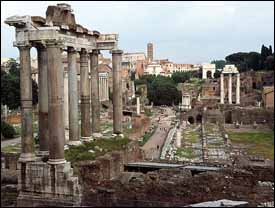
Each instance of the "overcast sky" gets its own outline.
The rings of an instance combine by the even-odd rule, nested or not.
[[[257,51],[259,52],[262,44],[271,45],[274,49],[274,2],[195,2],[95,2],[81,2],[77,1],[73,2],[49,1],[30,2],[26,1],[14,2],[5,2],[1,1],[1,57],[18,57],[18,49],[13,47],[12,43],[15,39],[15,29],[5,24],[4,21],[7,17],[14,15],[22,15],[41,16],[45,17],[46,10],[48,5],[55,5],[58,3],[67,3],[71,5],[76,18],[76,22],[92,30],[97,30],[102,33],[119,33],[119,47],[126,52],[146,52],[146,46],[148,42],[154,43],[154,58],[159,59],[166,58],[177,63],[198,63],[209,62],[214,59],[224,59],[226,55],[234,52],[245,51]],[[32,48],[32,55],[36,51]]]

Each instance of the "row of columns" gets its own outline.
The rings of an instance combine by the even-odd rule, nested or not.
[[[220,103],[223,104],[224,104],[225,93],[224,92],[224,73],[221,73],[220,80]],[[236,81],[236,104],[240,104],[240,75],[238,72],[236,75],[237,80]],[[228,82],[228,103],[231,104],[232,104],[232,75],[233,74],[229,73]]]
[[[64,109],[64,86],[64,73],[62,65],[62,45],[56,41],[48,41],[45,45],[39,44],[35,46],[38,52],[39,95],[39,144],[40,154],[49,153],[49,163],[54,164],[64,163],[65,128]],[[81,134],[82,138],[90,138],[91,134],[90,129],[90,88],[92,99],[92,132],[100,132],[100,105],[99,98],[98,75],[97,71],[99,50],[94,50],[90,53],[91,75],[91,89],[90,87],[88,67],[88,61],[89,55],[83,48],[80,52],[80,75],[81,83],[80,87],[81,107]],[[30,52],[31,46],[18,46],[20,53],[20,75],[22,130],[21,131],[22,149],[19,161],[35,161],[32,121],[32,88],[30,56]],[[68,48],[68,85],[69,97],[68,101],[69,107],[69,129],[70,141],[75,142],[79,142],[78,107],[78,101],[76,59],[77,51],[72,48]],[[113,64],[113,105],[114,133],[122,133],[122,112],[121,77],[121,57],[123,52],[120,50],[112,50]]]

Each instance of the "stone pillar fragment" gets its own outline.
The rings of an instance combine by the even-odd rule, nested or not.
[[[232,74],[229,74],[228,85],[228,103],[231,104],[232,104]]]
[[[220,78],[220,103],[223,104],[224,104],[224,75],[225,74],[221,73]]]
[[[64,126],[64,111],[63,107],[64,91],[63,87],[64,81],[62,62],[61,50],[61,46],[59,43],[52,41],[54,42],[47,42],[47,48],[48,82],[48,99],[49,103],[48,107],[49,112],[48,117],[49,121],[48,125],[49,129],[49,158],[48,163],[52,164],[56,164],[65,163],[64,154],[65,133]]]
[[[92,132],[95,133],[99,133],[100,131],[100,109],[99,90],[99,86],[98,67],[98,57],[99,51],[94,49],[90,55],[91,73],[91,94],[92,112]]]
[[[38,94],[39,115],[39,146],[40,154],[48,154],[49,146],[49,141],[48,120],[48,90],[47,61],[47,51],[45,46],[39,45],[38,47],[37,45],[38,63],[38,89],[39,87]]]
[[[136,104],[137,106],[136,105],[137,109],[137,115],[140,115],[140,97],[137,97],[136,100]]]
[[[64,124],[66,129],[69,129],[69,103],[68,86],[69,86],[68,79],[68,71],[64,71],[64,122],[65,122]],[[63,69],[65,68],[63,67],[62,67]]]
[[[18,46],[20,53],[20,83],[21,105],[21,126],[22,124],[21,131],[21,154],[19,160],[20,161],[24,162],[31,161],[35,160],[34,147],[33,133],[32,114],[32,87],[31,70],[30,51],[30,47],[28,46],[20,46],[19,48]]]
[[[236,104],[240,104],[240,75],[241,74],[237,73],[237,77],[236,88]]]
[[[80,57],[80,79],[81,99],[81,135],[82,139],[89,139],[91,135],[90,120],[90,85],[89,74],[88,59],[88,55],[86,51],[85,50],[81,50]]]
[[[121,71],[121,67],[122,55],[123,51],[121,50],[112,50],[112,58],[113,78],[113,131],[115,134],[119,134],[122,133],[122,122],[123,112],[122,99],[122,88]]]
[[[69,143],[73,145],[75,144],[79,144],[79,131],[78,112],[78,99],[77,78],[77,67],[76,63],[77,53],[73,48],[69,47],[68,50],[68,62],[69,88]]]

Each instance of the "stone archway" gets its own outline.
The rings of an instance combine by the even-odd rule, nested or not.
[[[207,79],[211,79],[212,77],[212,71],[207,71],[206,74]]]
[[[190,124],[194,124],[195,120],[194,117],[190,116],[188,117],[188,121]]]

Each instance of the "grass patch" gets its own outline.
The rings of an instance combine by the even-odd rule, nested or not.
[[[253,155],[260,155],[266,158],[274,160],[274,132],[228,132],[229,138],[230,138],[232,143],[235,144],[243,144],[247,146],[247,153]]]
[[[184,132],[183,135],[183,140],[190,143],[197,143],[200,137],[201,136],[197,133],[199,132],[191,131],[190,132],[186,133],[188,132]]]
[[[79,146],[71,146],[69,149],[65,150],[65,159],[73,163],[78,161],[89,160],[93,160],[97,157],[105,154],[105,153],[117,150],[121,150],[131,141],[127,138],[116,137],[114,138],[104,139],[100,139],[83,144]],[[94,153],[88,151],[93,149]],[[102,149],[102,151],[99,150]]]
[[[20,153],[21,151],[21,144],[17,144],[15,145],[11,145],[4,147],[1,148],[1,152],[7,152],[5,153],[10,152],[15,152]]]
[[[183,158],[192,159],[196,157],[196,156],[193,151],[192,147],[180,147],[182,148],[178,148],[176,151],[175,155],[182,158],[183,156]]]

